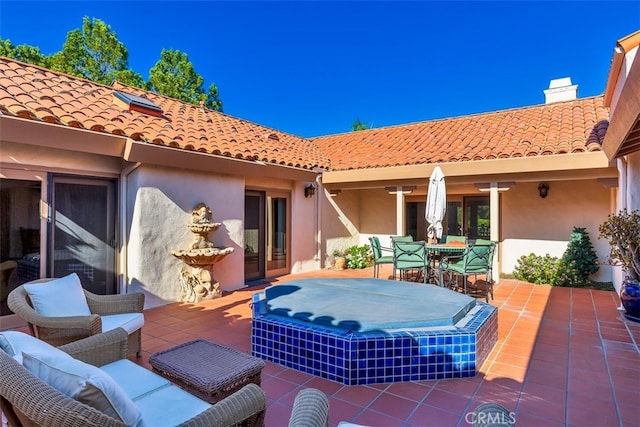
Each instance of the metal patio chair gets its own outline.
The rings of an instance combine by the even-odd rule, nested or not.
[[[393,253],[392,249],[381,246],[380,240],[377,236],[373,236],[369,238],[369,239],[373,255],[374,269],[374,278],[379,278],[379,273],[380,265],[385,264],[394,264],[393,254],[389,255],[383,255],[383,251],[387,251]]]
[[[462,278],[462,292],[468,294],[467,283],[468,277],[473,275],[477,291],[478,275],[485,275],[485,298],[488,303],[490,295],[493,300],[493,284],[492,271],[493,257],[495,252],[496,242],[482,239],[478,239],[472,244],[468,244],[465,250],[461,255],[449,256],[443,256],[440,261],[439,268],[440,284],[455,290],[459,289],[459,279]]]
[[[415,281],[420,281],[427,283],[429,276],[429,254],[425,246],[427,244],[423,241],[409,241],[403,242],[395,240],[393,249],[394,269],[393,277],[395,281],[399,274],[399,280],[405,280],[409,279],[411,273],[416,272]]]

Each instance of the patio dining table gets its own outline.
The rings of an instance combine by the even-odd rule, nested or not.
[[[461,254],[466,250],[466,245],[446,243],[426,243],[425,248],[429,253],[429,259],[431,264],[429,269],[430,273],[429,282],[443,286],[439,281],[439,274],[437,273],[436,260],[444,254]]]

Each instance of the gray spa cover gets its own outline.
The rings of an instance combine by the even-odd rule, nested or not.
[[[268,315],[281,316],[355,332],[384,331],[399,329],[453,326],[475,306],[476,302],[474,298],[434,285],[375,279],[358,278],[344,279],[315,279],[297,280],[265,288]]]

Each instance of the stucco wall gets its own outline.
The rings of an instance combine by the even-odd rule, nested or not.
[[[195,236],[186,228],[191,219],[191,211],[200,201],[211,207],[214,222],[223,223],[218,230],[209,234],[209,240],[217,246],[233,247],[235,251],[213,267],[213,276],[223,290],[235,289],[244,285],[243,252],[244,181],[239,178],[198,173],[181,170],[142,166],[131,173],[127,179],[127,282],[130,291],[144,291],[147,295],[147,306],[153,306],[180,300],[180,286],[179,277],[184,263],[170,254],[173,250],[188,249]]]
[[[572,181],[549,182],[550,188],[548,197],[543,199],[538,196],[537,183],[519,183],[513,188],[502,195],[501,233],[502,247],[501,272],[512,272],[520,256],[532,253],[539,255],[548,254],[552,256],[561,257],[566,249],[573,227],[585,227],[600,260],[604,262],[609,252],[609,247],[606,241],[598,239],[598,226],[606,219],[610,209],[611,191],[594,180]],[[612,280],[609,266],[601,266],[599,272],[593,276],[593,280],[608,281]]]
[[[574,226],[586,228],[600,261],[606,260],[609,250],[608,242],[598,239],[598,227],[608,216],[614,195],[613,191],[594,180],[549,182],[550,190],[547,199],[540,198],[537,191],[538,182],[525,183],[520,181],[515,187],[501,194],[500,237],[502,241],[501,262],[501,272],[512,272],[520,256],[532,253],[561,257],[566,249]],[[323,212],[323,231],[329,255],[334,247],[343,247],[349,244],[367,244],[370,236],[375,235],[380,237],[383,246],[391,246],[389,237],[396,234],[396,197],[381,190],[343,191],[332,199]],[[600,281],[611,281],[611,270],[609,266],[601,265],[599,272],[591,278]]]
[[[358,190],[345,190],[333,197],[322,194],[323,199],[321,205],[321,209],[322,239],[325,246],[323,250],[324,255],[323,266],[328,267],[334,250],[342,250],[353,245],[359,244],[359,234],[361,210],[360,203],[361,198]]]
[[[627,201],[626,201],[628,210],[632,211],[635,210],[640,210],[640,151],[626,156],[627,164],[627,189],[626,193]]]
[[[382,189],[376,189],[372,190],[362,190],[362,206],[360,236],[360,245],[369,244],[368,238],[372,236],[378,236],[383,247],[391,247],[390,236],[396,235],[396,224],[397,220],[396,207],[396,194],[390,194]]]

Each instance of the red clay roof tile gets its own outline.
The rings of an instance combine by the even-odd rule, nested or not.
[[[309,169],[316,167],[339,170],[444,162],[451,162],[599,151],[608,125],[608,111],[601,96],[536,106],[366,130],[314,138],[312,143],[308,140],[200,107],[117,83],[109,87],[0,57],[0,111],[6,114],[123,136],[147,143],[248,160],[254,160]],[[145,97],[163,109],[163,116],[155,117],[122,109],[113,102],[113,90]]]
[[[314,138],[313,140],[331,159],[332,170],[343,170],[373,168],[425,163],[450,162],[572,153],[591,151],[601,151],[601,145],[608,125],[609,111],[604,105],[602,96],[586,98],[549,104],[519,108],[474,115],[379,128]]]
[[[329,168],[329,159],[309,140],[170,98],[117,83],[110,87],[5,58],[0,58],[0,111],[6,115],[19,117],[124,136],[147,143],[185,149],[195,149],[202,152],[249,160],[256,159],[255,151],[259,150],[263,161],[276,164],[291,165],[302,169]],[[161,118],[124,110],[115,104],[112,99],[114,90],[121,91],[147,98],[164,110]]]

